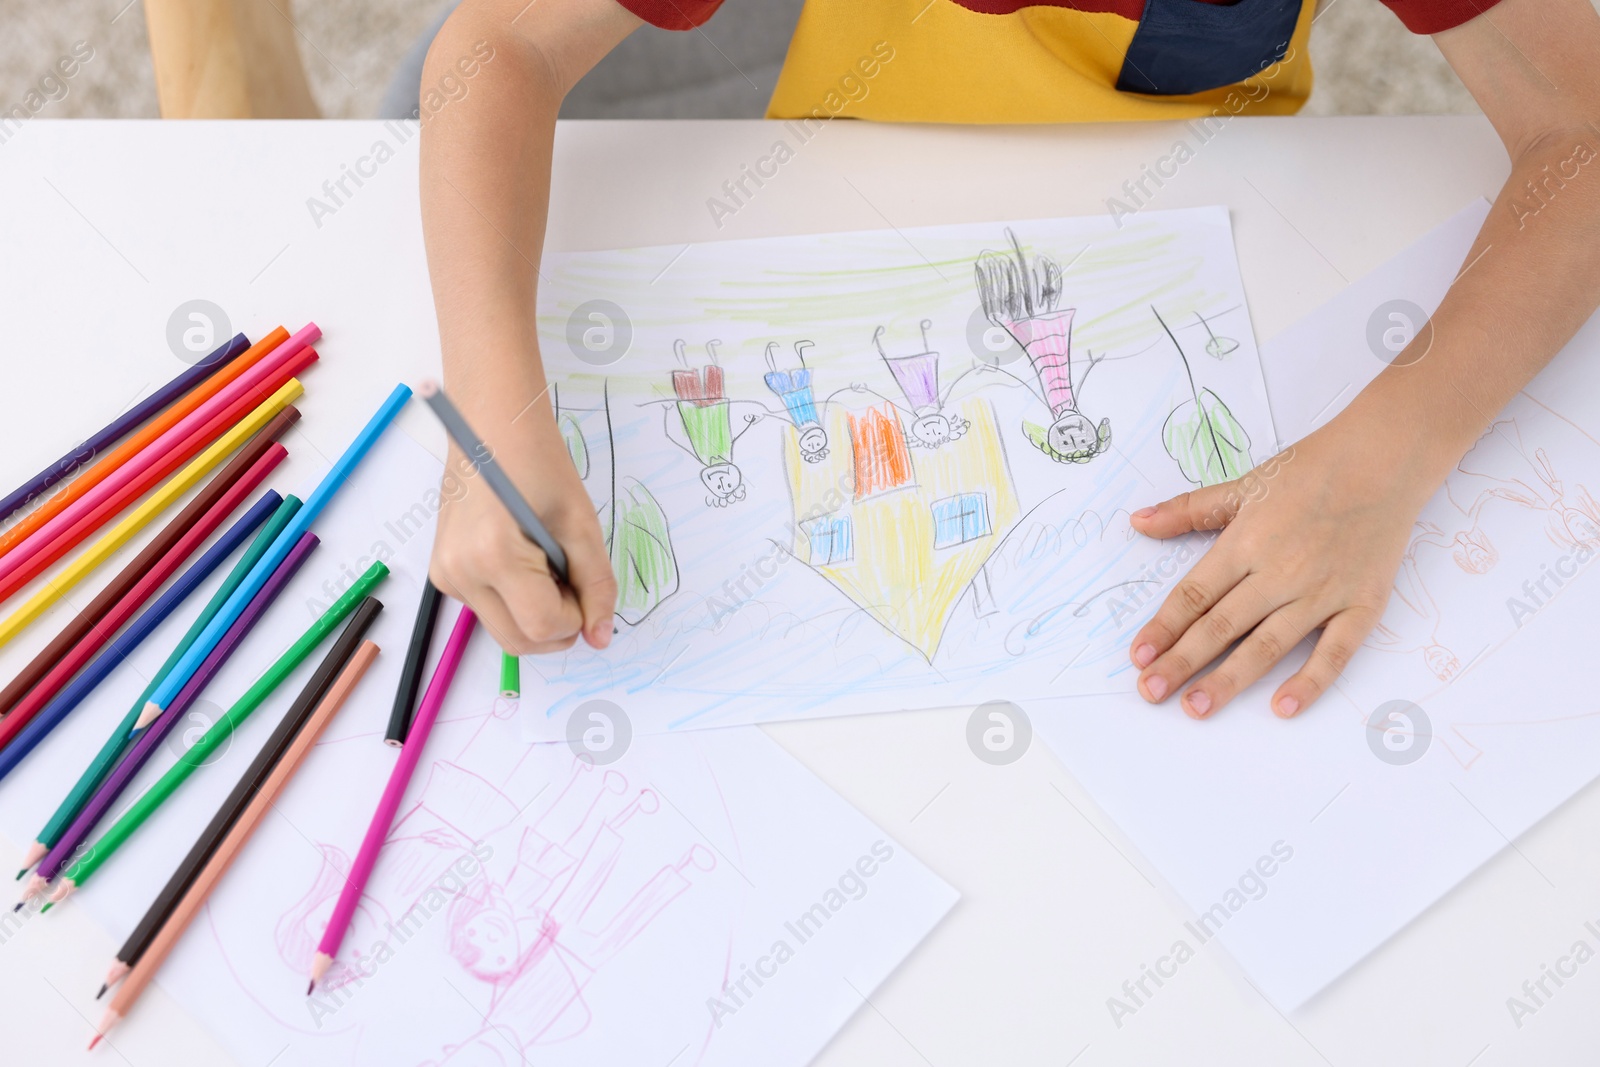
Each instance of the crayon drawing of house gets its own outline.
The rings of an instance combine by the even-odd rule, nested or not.
[[[836,408],[829,414],[828,439],[842,443],[821,462],[804,462],[793,433],[786,438],[785,461],[794,507],[794,554],[887,628],[932,661],[954,607],[1021,513],[994,414],[988,403],[972,398],[961,405],[959,414],[971,424],[965,435],[937,449],[909,449],[899,414],[886,403],[847,413]],[[982,589],[974,589],[975,606],[981,610]]]

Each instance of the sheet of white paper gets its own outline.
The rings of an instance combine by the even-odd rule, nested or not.
[[[1286,1010],[1301,1004],[1386,940],[1514,838],[1600,773],[1600,711],[1564,664],[1586,662],[1600,586],[1586,566],[1600,546],[1600,358],[1600,321],[1591,321],[1496,421],[1425,510],[1382,626],[1319,706],[1291,722],[1278,721],[1265,705],[1275,687],[1304,657],[1304,649],[1211,721],[1194,723],[1171,708],[1151,708],[1135,695],[1037,704],[1034,726],[1197,918],[1185,939],[1193,950],[1215,934],[1261,991]],[[1332,416],[1383,367],[1367,337],[1421,322],[1403,300],[1430,314],[1460,268],[1488,206],[1479,202],[1262,349],[1277,426],[1292,441]]]
[[[956,901],[955,892],[753,727],[637,739],[609,764],[579,761],[567,744],[532,745],[519,739],[515,705],[497,699],[499,651],[483,632],[476,635],[341,954],[370,977],[336,969],[314,999],[303,995],[310,958],[398,751],[381,742],[431,544],[441,465],[402,433],[390,431],[314,527],[323,542],[206,696],[228,703],[375,557],[394,572],[376,593],[387,605],[370,634],[384,650],[158,977],[244,1063],[265,1063],[292,1046],[284,1062],[315,1064],[486,1063],[806,1063]],[[129,932],[309,675],[325,645],[67,906],[88,908],[118,938]],[[0,819],[13,840],[28,840],[203,602],[199,595],[0,789]],[[136,783],[141,793],[207,722],[197,715]],[[447,604],[435,643],[435,659],[457,608]]]
[[[601,697],[624,709],[640,732],[1104,690],[1121,669],[1119,619],[1130,610],[1125,583],[1171,550],[1133,537],[1127,512],[1202,483],[1218,481],[1272,452],[1273,428],[1224,208],[1144,213],[1118,226],[1103,216],[746,241],[550,256],[540,292],[541,346],[564,434],[600,512],[623,588],[620,633],[602,656],[584,647],[527,661],[558,699],[528,719],[529,737],[560,738],[575,705]]]

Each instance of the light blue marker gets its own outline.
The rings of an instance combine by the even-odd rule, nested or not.
[[[147,703],[130,737],[158,718],[213,650],[252,599],[319,515],[410,398],[412,389],[402,384],[397,386],[320,483],[295,516],[178,663],[168,674]]]

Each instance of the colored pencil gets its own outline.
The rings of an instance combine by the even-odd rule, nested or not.
[[[256,829],[269,812],[376,655],[379,647],[369,641],[360,649],[242,813],[172,911],[128,975],[99,1024],[91,1049],[117,1021],[126,1016]]]
[[[139,578],[54,666],[0,722],[0,766],[5,762],[10,744],[40,710],[54,699],[73,678],[159,590],[246,499],[287,454],[282,445],[275,442],[200,518],[192,522],[170,549],[145,569]]]
[[[437,383],[428,380],[419,386],[419,394],[435,413],[450,436],[466,454],[510,513],[523,535],[535,544],[544,552],[556,577],[565,583],[568,579],[567,559],[563,550],[497,462],[492,453],[471,428],[459,411]]]
[[[153,632],[210,574],[222,561],[243,543],[280,503],[277,493],[269,491],[236,522],[104,651],[41,709],[0,753],[0,780],[16,766]],[[7,716],[0,724],[0,728],[10,728],[12,716]]]
[[[250,346],[248,338],[240,333],[139,402],[0,500],[0,521],[3,521],[139,426],[159,413],[174,401],[236,358]]]
[[[290,547],[308,528],[342,486],[382,433],[392,422],[411,395],[409,388],[400,384],[388,397],[323,479],[279,538],[179,663],[157,689],[141,714],[140,723],[146,724],[166,708],[245,605],[288,552]]]
[[[520,698],[520,659],[516,656],[502,651],[500,683],[500,696],[504,699],[512,700]]]
[[[429,581],[425,580],[385,737],[386,743],[397,747],[403,744],[411,725],[442,596],[438,589]]]
[[[0,558],[0,601],[7,598],[133,503],[183,463],[187,462],[318,359],[314,349],[306,348],[283,364],[268,358],[130,462]],[[248,384],[250,388],[234,391]]]
[[[284,498],[255,539],[135,701],[31,845],[18,879],[52,848],[131,744],[129,735],[150,693],[198,636],[301,505],[300,499],[292,495]]]
[[[140,578],[143,573],[181,539],[185,530],[204,514],[270,449],[275,448],[274,442],[300,416],[297,409],[289,407],[275,415],[255,438],[245,445],[175,518],[169,522],[133,560],[119,572],[79,615],[75,618],[0,691],[0,713],[9,710],[50,671],[72,645],[81,639]]]
[[[103,562],[135,534],[191,488],[226,456],[265,425],[301,393],[298,380],[292,381],[193,461],[65,568],[47,580],[47,585],[0,623],[0,644],[5,644]]]
[[[338,678],[345,677],[352,666],[358,679],[377,651],[377,645],[362,640],[383,606],[376,598],[368,597],[362,601],[332,647],[221,806],[210,821],[117,954],[102,993],[138,961],[191,884],[276,767]]]
[[[121,795],[168,733],[253,628],[317,544],[315,535],[307,533],[235,621],[222,641],[216,645],[200,669],[195,672],[171,705],[170,711],[140,737],[55,846],[40,863],[24,894],[24,901],[44,888],[75,854],[94,827]]]
[[[120,847],[198,768],[206,764],[214,751],[266,700],[321,642],[389,575],[388,567],[377,561],[286,651],[249,688],[154,785],[138,798],[95,843],[80,851],[66,871],[52,898],[56,902],[82,886]]]
[[[291,336],[280,326],[261,339],[247,351],[208,379],[39,506],[0,537],[0,556],[19,543],[118,469],[267,355],[280,349],[296,350],[312,343],[320,337],[320,331],[313,323]]]
[[[327,971],[335,958],[408,786],[474,629],[477,620],[470,608],[464,606],[458,616],[419,708],[410,735],[402,748],[320,942],[312,965],[308,995]]]

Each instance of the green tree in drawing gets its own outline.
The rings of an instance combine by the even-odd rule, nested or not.
[[[597,510],[618,587],[615,614],[631,625],[637,625],[662,601],[679,589],[679,573],[666,516],[649,489],[632,477],[617,478],[614,439],[607,449],[611,486],[610,499]],[[587,480],[591,472],[592,453],[577,419],[569,413],[558,415],[558,426],[581,479]],[[608,390],[603,401],[607,439],[612,437]]]
[[[1176,348],[1186,371],[1192,399],[1184,401],[1169,416],[1163,428],[1163,443],[1187,480],[1197,485],[1209,486],[1241,477],[1253,467],[1249,454],[1250,440],[1248,434],[1219,396],[1207,388],[1197,388],[1191,366],[1181,346],[1158,312],[1152,307],[1152,312]]]

